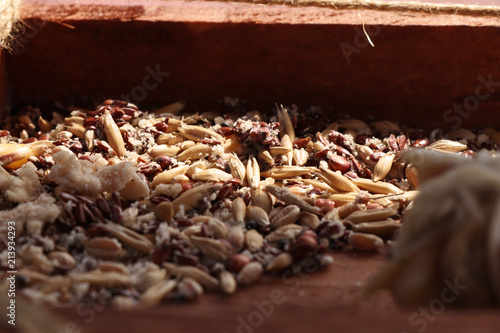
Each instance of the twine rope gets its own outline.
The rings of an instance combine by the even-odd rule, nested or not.
[[[233,2],[242,2],[269,5],[275,5],[280,4],[294,7],[309,6],[326,7],[336,9],[363,9],[383,11],[395,11],[416,12],[432,14],[443,14],[454,15],[496,17],[500,16],[500,6],[494,6],[471,5],[459,4],[446,4],[418,2],[392,1],[368,0],[229,0]]]
[[[11,34],[15,28],[17,24],[18,16],[18,11],[20,0],[0,0],[0,48],[9,48],[9,44],[11,40],[12,35]]]

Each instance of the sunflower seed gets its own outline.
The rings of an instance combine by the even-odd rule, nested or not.
[[[221,188],[220,184],[207,183],[199,186],[194,187],[184,192],[173,201],[172,202],[174,212],[177,212],[182,205],[185,211],[189,211],[198,207],[213,194],[217,192]]]
[[[233,178],[234,177],[230,174],[225,172],[219,169],[213,168],[211,168],[197,172],[193,174],[192,179],[195,181],[202,181],[207,182],[211,181],[216,182],[223,182]]]
[[[394,152],[389,152],[379,159],[375,166],[373,176],[373,180],[375,181],[379,181],[385,178],[386,176],[389,172],[392,166],[395,156]]]
[[[274,159],[271,154],[268,150],[260,150],[257,156],[259,160],[267,164],[272,166],[275,162]]]
[[[439,151],[444,152],[459,152],[464,150],[467,149],[467,145],[460,143],[456,141],[442,139],[432,143],[425,147],[425,149],[430,149]]]
[[[165,269],[154,269],[152,270],[148,270],[143,272],[136,277],[133,285],[139,292],[143,292],[157,284],[165,279],[167,275]]]
[[[191,236],[190,238],[195,247],[199,249],[204,255],[216,260],[224,262],[229,258],[229,251],[219,240],[208,238],[195,236]]]
[[[220,286],[223,292],[227,294],[231,294],[234,293],[237,287],[237,283],[235,277],[229,272],[225,270],[224,269],[221,273],[219,278],[220,282]]]
[[[177,285],[177,280],[163,280],[152,286],[143,293],[139,299],[138,306],[144,309],[152,308],[160,303]]]
[[[321,212],[321,209],[313,206],[309,204],[301,198],[292,193],[288,188],[275,185],[267,185],[264,189],[284,202],[289,205],[296,205],[301,209],[309,212],[317,214]]]
[[[398,193],[402,193],[403,191],[397,187],[389,183],[385,182],[375,182],[368,179],[358,178],[351,181],[357,186],[373,193],[382,194]]]
[[[49,121],[45,120],[42,116],[40,116],[37,121],[37,124],[41,131],[44,132],[50,132],[52,129],[52,127]]]
[[[70,273],[69,275],[70,279],[74,282],[81,283],[88,283],[93,286],[105,287],[109,288],[120,287],[126,287],[131,285],[131,281],[130,277],[116,272],[111,272],[93,271],[86,273]]]
[[[168,274],[180,275],[184,277],[191,277],[202,285],[206,288],[212,289],[216,289],[220,286],[218,280],[202,270],[196,267],[192,266],[183,266],[171,263],[165,262],[162,265],[167,269]]]
[[[28,145],[20,144],[9,143],[7,144],[0,144],[0,165],[8,169],[16,169],[20,167],[25,164],[30,156],[34,156],[32,149]]]
[[[286,252],[282,252],[282,253],[272,259],[272,261],[266,266],[265,270],[271,272],[277,272],[282,271],[290,266],[293,262],[293,258],[291,254]]]
[[[278,180],[283,180],[289,178],[306,175],[311,173],[312,168],[308,167],[288,166],[279,166],[271,169],[269,171],[261,172],[261,177],[271,177]]]
[[[153,180],[151,184],[154,188],[155,187],[160,184],[167,184],[171,182],[176,176],[185,174],[185,172],[189,169],[190,165],[185,165],[187,166],[181,166],[168,170],[164,171],[156,176]]]
[[[95,134],[93,130],[87,130],[85,133],[85,141],[87,148],[88,151],[92,151],[94,149],[95,145],[94,141],[95,137]]]
[[[231,172],[233,177],[241,181],[245,181],[246,173],[246,169],[244,165],[241,161],[237,156],[236,154],[232,153],[227,155],[229,159],[228,160],[229,164],[231,168]]]
[[[354,231],[364,233],[373,234],[380,237],[388,237],[392,236],[395,232],[401,228],[401,224],[391,219],[387,219],[382,221],[369,222],[365,222],[354,225],[353,228]]]
[[[375,251],[381,248],[384,244],[383,240],[379,237],[375,235],[355,232],[354,232],[349,235],[348,241],[351,246],[356,250],[361,251]]]
[[[154,157],[164,156],[175,157],[180,150],[180,147],[179,147],[172,145],[161,144],[150,148],[148,152],[149,156]]]
[[[273,209],[269,215],[269,218],[271,222],[271,226],[274,228],[278,228],[284,225],[289,224],[293,224],[297,222],[301,214],[301,210],[298,206],[294,205],[286,205],[288,206],[283,206]]]
[[[268,215],[265,210],[260,207],[256,206],[247,206],[246,209],[246,217],[249,221],[253,221],[257,223],[258,225],[265,226],[270,225],[270,223]]]
[[[281,137],[287,134],[292,143],[293,142],[295,141],[295,132],[293,126],[293,124],[288,114],[288,112],[283,106],[279,106],[281,107],[278,107],[278,120],[280,124],[280,133]]]
[[[196,280],[190,277],[185,277],[177,284],[177,288],[179,292],[179,293],[183,298],[187,300],[192,301],[199,299],[203,294],[204,293],[203,288]]]
[[[306,164],[309,158],[309,154],[303,149],[296,149],[294,150],[293,151],[293,162],[295,165],[302,166]]]
[[[308,227],[314,230],[318,227],[319,223],[319,219],[317,215],[307,212],[301,212],[299,218],[299,223],[300,225]]]
[[[192,160],[196,160],[204,158],[208,156],[212,153],[212,147],[201,143],[198,143],[193,146],[188,148],[178,155],[176,157],[177,160],[181,161]]]
[[[163,221],[170,222],[173,220],[175,213],[174,208],[171,202],[162,202],[155,207],[154,212],[157,221],[161,222]]]
[[[258,188],[252,191],[252,198],[251,203],[253,206],[257,206],[262,208],[267,214],[271,211],[273,204],[272,199],[267,191],[265,191],[260,187],[258,187]]]
[[[247,249],[251,251],[252,252],[256,252],[260,250],[262,248],[263,244],[263,238],[261,234],[254,229],[247,231],[245,235],[245,242]]]
[[[123,257],[125,253],[120,243],[115,239],[104,237],[96,237],[86,241],[85,246],[87,253],[98,258],[107,259],[115,259]]]
[[[209,228],[213,232],[215,237],[219,239],[226,239],[228,236],[229,231],[228,230],[227,226],[222,222],[214,218],[210,218],[207,223]]]
[[[241,197],[237,197],[233,202],[231,206],[231,211],[233,214],[236,221],[240,223],[244,223],[246,214],[246,209],[247,209],[244,201]]]
[[[354,224],[365,222],[379,221],[387,218],[396,214],[397,213],[394,209],[390,208],[384,208],[380,209],[361,210],[355,211],[346,217],[345,220],[347,220]]]
[[[214,138],[220,141],[220,142],[224,142],[224,138],[213,130],[199,126],[195,126],[187,125],[182,122],[179,128],[179,133],[185,137],[190,140],[196,141],[200,141],[206,138]]]
[[[112,117],[109,111],[105,111],[105,112],[102,116],[104,131],[108,140],[108,142],[111,147],[119,158],[122,158],[125,154],[126,150],[125,149],[124,141],[121,133],[118,127]]]
[[[303,231],[303,227],[295,224],[289,224],[278,228],[277,229],[266,236],[266,240],[269,242],[274,243],[282,241],[286,241],[293,240]]]
[[[338,192],[359,192],[359,190],[351,181],[341,174],[337,172],[331,171],[328,167],[324,165],[320,165],[319,170],[315,170],[315,174],[335,191]]]
[[[261,175],[260,172],[260,168],[257,161],[253,156],[254,155],[250,155],[248,159],[246,170],[246,174],[247,182],[249,187],[254,189],[258,187],[260,182]]]
[[[147,254],[151,253],[154,249],[154,244],[147,238],[130,229],[120,225],[114,223],[102,224],[101,227],[117,238],[124,243],[134,249],[140,252]]]
[[[419,182],[418,174],[417,170],[412,164],[408,164],[406,168],[405,173],[407,179],[409,183],[413,189],[418,189],[420,185]]]
[[[234,227],[229,231],[228,236],[228,240],[234,245],[235,249],[239,251],[243,248],[245,240],[245,235],[243,229],[240,227]]]
[[[176,133],[166,133],[168,134],[163,134],[159,135],[156,139],[156,143],[159,145],[175,145],[181,143],[185,140],[184,137]]]
[[[237,280],[239,284],[244,285],[250,285],[258,281],[261,277],[263,273],[263,268],[261,264],[257,262],[251,262],[243,267],[241,271],[239,273],[237,277]]]

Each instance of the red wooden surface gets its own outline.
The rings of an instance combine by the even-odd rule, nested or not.
[[[294,104],[302,106],[323,105],[330,113],[363,118],[367,116],[429,127],[452,127],[458,123],[467,127],[499,126],[500,118],[496,114],[499,105],[500,59],[500,21],[495,17],[474,17],[352,10],[339,11],[315,7],[305,8],[194,1],[138,1],[117,0],[106,2],[94,0],[28,0],[22,8],[24,18],[36,25],[35,19],[47,21],[23,44],[25,49],[9,59],[9,73],[13,105],[41,105],[57,101],[64,105],[88,105],[110,98],[120,98],[142,85],[149,68],[168,73],[155,88],[133,100],[142,107],[159,106],[181,99],[194,111],[216,110],[220,101],[227,96],[249,102],[248,107],[270,112],[275,103]],[[375,47],[369,45],[362,31],[363,21]],[[454,104],[462,108],[471,102],[472,111],[454,112]],[[490,78],[494,85],[490,87],[481,86],[481,78]],[[478,86],[481,94],[488,94],[485,99],[479,100],[475,97]]]
[[[170,1],[120,0],[103,2],[96,0],[28,0],[23,5],[23,16],[29,23],[39,23],[31,37],[22,41],[23,48],[8,58],[8,77],[13,108],[20,105],[49,106],[53,101],[76,105],[90,105],[108,98],[119,98],[141,85],[149,67],[171,73],[141,101],[135,101],[142,107],[157,106],[180,99],[186,100],[192,110],[214,110],[223,97],[237,97],[264,111],[271,110],[275,102],[308,105],[322,104],[334,114],[348,114],[354,117],[370,116],[429,127],[454,125],[443,120],[443,113],[469,96],[474,96],[481,77],[500,81],[499,18],[464,17],[453,15],[438,16],[410,13],[386,13],[367,11],[339,11],[323,9],[174,0]],[[82,332],[304,332],[498,332],[500,317],[496,311],[458,311],[447,309],[443,313],[418,322],[409,322],[413,312],[398,309],[387,294],[379,294],[367,300],[360,296],[368,278],[378,270],[386,259],[381,255],[358,255],[348,252],[334,255],[335,263],[327,269],[298,280],[301,285],[292,291],[290,280],[284,282],[280,277],[268,278],[254,286],[240,290],[233,297],[210,293],[194,304],[170,304],[148,311],[126,313],[107,310],[81,315],[74,308],[57,311],[70,325],[73,321]],[[498,113],[499,89],[495,84],[490,94],[469,117],[462,117],[463,126],[480,127],[500,124]],[[256,327],[244,328],[238,318],[260,321],[255,303],[264,304],[275,290],[283,293],[284,301]],[[375,48],[370,47],[359,33],[363,21],[369,30],[380,26],[379,33],[371,35]],[[340,47],[341,43],[356,44],[365,45],[347,61]]]
[[[121,333],[144,332],[196,332],[219,333],[312,332],[366,332],[403,333],[424,332],[434,333],[497,332],[500,327],[500,317],[498,311],[459,311],[448,308],[442,313],[429,310],[428,318],[420,314],[419,309],[405,311],[398,309],[388,294],[382,292],[367,299],[361,295],[366,282],[384,263],[386,259],[383,255],[364,255],[348,252],[334,254],[335,261],[329,268],[313,273],[306,273],[282,280],[282,276],[266,278],[258,284],[239,290],[233,295],[207,294],[199,302],[190,304],[166,304],[153,310],[122,313],[113,310],[95,311],[81,311],[82,316],[72,309],[58,311],[68,323],[86,332],[100,333],[117,331]],[[269,305],[275,294],[281,295],[277,298],[279,304]]]

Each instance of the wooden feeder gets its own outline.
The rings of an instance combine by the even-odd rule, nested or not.
[[[338,9],[315,3],[269,3],[168,0],[82,0],[25,0],[21,6],[21,15],[26,24],[26,33],[16,41],[12,54],[3,51],[0,60],[0,102],[5,112],[14,112],[20,107],[29,105],[50,112],[56,107],[81,106],[91,107],[107,98],[128,99],[146,110],[183,99],[191,111],[222,111],[225,98],[236,99],[249,110],[256,108],[264,112],[271,112],[275,103],[305,107],[318,104],[334,116],[346,115],[362,119],[389,120],[426,128],[453,127],[479,128],[500,126],[498,111],[500,100],[500,21],[490,9],[470,15],[431,13],[423,7],[418,10],[404,10],[396,6],[383,11],[364,8]],[[56,311],[83,331],[102,332],[117,330],[124,332],[196,331],[215,332],[332,331],[348,329],[353,332],[413,332],[425,327],[426,332],[450,332],[491,331],[500,325],[498,312],[445,312],[422,322],[419,315],[399,310],[387,293],[368,299],[361,297],[364,284],[386,261],[383,255],[358,255],[348,252],[335,255],[335,263],[325,270],[289,279],[269,278],[253,287],[241,290],[231,297],[211,293],[196,304],[168,305],[153,310],[128,313],[92,309],[93,313],[66,309]],[[278,302],[269,301],[278,296]]]

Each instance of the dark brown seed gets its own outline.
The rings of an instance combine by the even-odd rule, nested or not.
[[[167,127],[169,127],[163,122],[159,122],[155,124],[154,125],[154,126],[158,131],[166,133],[165,132],[167,131]]]
[[[104,217],[101,211],[94,205],[93,204],[90,208],[94,216],[96,223],[97,221],[101,222],[104,222]]]
[[[152,162],[148,163],[139,165],[137,169],[138,171],[139,172],[146,176],[152,176],[158,172],[162,171],[162,170],[161,166],[158,163]]]
[[[108,235],[107,231],[105,229],[98,225],[93,225],[86,229],[85,234],[88,238],[99,237],[103,237]]]
[[[314,157],[316,159],[320,159],[326,156],[330,150],[326,148],[316,153]]]
[[[358,178],[357,174],[353,171],[349,171],[345,173],[345,176],[348,178],[352,180]]]
[[[103,198],[97,198],[95,203],[97,207],[101,212],[104,218],[110,218],[111,214],[111,211],[108,202]]]
[[[116,223],[121,223],[122,219],[122,215],[123,211],[120,205],[116,204],[114,204],[110,207],[112,207],[112,221]]]
[[[90,117],[86,119],[85,120],[83,126],[87,128],[88,127],[95,125],[98,118],[96,117]]]
[[[246,206],[248,206],[252,198],[252,196],[249,190],[243,197],[243,200]]]
[[[191,220],[187,219],[178,219],[176,221],[179,227],[187,227],[191,226],[195,224],[196,223]]]
[[[157,156],[159,157],[155,157],[153,161],[159,164],[162,170],[166,170],[169,169],[172,164],[171,158],[167,156]]]
[[[74,208],[73,211],[76,223],[80,225],[85,225],[87,222],[83,203],[79,201]]]
[[[122,202],[119,196],[115,191],[114,194],[113,192],[110,199],[110,203],[113,204],[120,206],[120,208],[124,208],[122,206]]]
[[[150,201],[156,205],[161,203],[164,202],[170,202],[171,200],[166,197],[161,196],[157,196],[150,199]]]
[[[380,151],[376,152],[375,152],[370,155],[369,159],[374,162],[378,162],[380,158],[381,158],[386,155],[386,154]]]
[[[87,217],[87,221],[91,222],[89,223],[94,223],[98,222],[98,221],[92,211],[88,206],[84,205],[83,207],[84,207],[85,214]]]
[[[305,148],[310,141],[311,141],[311,138],[309,137],[304,137],[306,138],[302,138],[295,140],[295,142],[293,144],[294,148],[298,149]]]
[[[176,259],[177,263],[182,265],[197,266],[199,262],[199,260],[197,256],[187,253],[181,253],[176,251],[175,254]]]
[[[27,144],[32,143],[38,141],[37,138],[33,137],[31,137],[21,142],[24,144]]]
[[[399,149],[402,150],[405,148],[407,140],[406,136],[402,134],[397,137],[397,141]]]
[[[325,221],[318,226],[315,231],[318,236],[318,237],[322,238],[323,237],[328,237],[337,233],[341,232],[341,228],[339,224],[333,222]]]
[[[10,132],[7,130],[0,130],[0,137],[4,137],[10,135]]]
[[[367,141],[368,137],[367,135],[357,135],[355,139],[355,141],[357,144],[364,145],[366,144],[366,139]]]
[[[206,224],[202,224],[201,229],[201,236],[203,237],[212,238],[213,236],[213,234],[211,230]]]
[[[422,138],[424,139],[417,139],[414,143],[413,145],[416,147],[424,147],[428,145],[429,144],[429,140],[426,138]]]
[[[228,137],[234,134],[235,132],[234,128],[228,127],[221,127],[217,132],[222,135],[226,137]]]
[[[225,184],[219,191],[217,198],[219,200],[224,199],[231,196],[234,192],[233,185],[231,184]]]
[[[67,217],[70,221],[73,225],[76,220],[71,208],[71,207],[66,204],[64,204],[62,205]]]
[[[394,134],[391,134],[388,139],[388,143],[392,151],[396,152],[396,154],[399,150],[399,148],[398,143]]]
[[[329,158],[328,162],[330,167],[335,171],[340,171],[341,173],[345,173],[350,170],[351,164],[347,160],[345,157],[337,155],[333,155]]]
[[[151,258],[153,262],[159,265],[164,261],[168,261],[170,257],[172,252],[171,247],[166,245],[162,245],[154,250],[153,254],[152,254]]]

